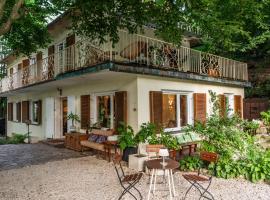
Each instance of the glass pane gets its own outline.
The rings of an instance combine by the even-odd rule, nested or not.
[[[162,115],[163,120],[162,118],[163,127],[166,128],[173,128],[177,127],[176,118],[176,112],[177,114],[176,107],[176,95],[168,94],[163,94],[163,98]]]
[[[38,102],[33,102],[33,122],[38,122],[38,108],[39,110],[38,106]]]
[[[111,121],[110,117],[111,117],[110,101],[110,97],[109,95],[107,96],[101,96],[97,97],[98,99],[98,122],[99,122],[101,127],[110,128]]]
[[[183,127],[181,126],[186,126],[188,121],[187,105],[187,96],[185,95],[180,95],[180,126]]]

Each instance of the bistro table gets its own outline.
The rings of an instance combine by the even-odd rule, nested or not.
[[[153,195],[155,191],[156,177],[158,173],[158,171],[163,170],[164,170],[164,175],[167,176],[168,180],[168,184],[170,196],[170,198],[171,200],[173,196],[176,196],[174,182],[172,170],[179,168],[180,164],[176,161],[171,159],[167,159],[165,160],[167,164],[168,165],[164,166],[160,163],[162,163],[162,159],[152,159],[154,160],[149,160],[145,162],[146,167],[150,170],[151,170],[151,176],[149,190],[147,199],[149,200],[151,195],[151,191],[153,191]]]

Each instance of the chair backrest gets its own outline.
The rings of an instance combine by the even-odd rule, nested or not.
[[[211,162],[216,163],[218,160],[218,154],[213,152],[206,152],[204,151],[200,153],[200,159],[204,161],[210,162],[211,164]]]
[[[124,171],[121,164],[122,158],[122,156],[118,153],[116,153],[113,159],[114,167],[117,174],[118,178],[120,182],[122,181],[122,177],[123,177],[125,176]]]
[[[155,154],[156,158],[157,157],[160,149],[165,147],[163,146],[165,145],[157,144],[155,145],[146,145],[146,151],[148,154],[148,156],[151,156],[151,153]]]

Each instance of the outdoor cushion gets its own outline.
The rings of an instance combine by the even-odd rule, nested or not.
[[[105,130],[107,131],[98,129],[94,129],[90,132],[93,134],[100,135],[108,136],[113,135],[114,131],[112,130]]]
[[[98,143],[102,143],[106,141],[107,139],[107,137],[102,135],[99,135],[95,142]]]
[[[91,134],[88,139],[88,140],[92,142],[96,142],[99,137],[99,135],[93,134]]]

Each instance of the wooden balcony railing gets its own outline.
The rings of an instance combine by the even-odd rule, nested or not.
[[[247,81],[248,79],[247,64],[211,54],[202,52],[185,47],[179,47],[163,41],[136,34],[129,34],[122,30],[119,35],[120,40],[117,44],[113,45],[109,42],[108,43],[100,44],[96,41],[83,40],[56,53],[46,58],[39,62],[21,69],[21,70],[1,80],[1,92],[3,92],[33,84],[54,79],[58,75],[67,72],[77,70],[85,67],[89,67],[109,61],[119,63],[140,65],[144,67],[149,67],[198,74],[202,75],[229,79],[243,81]]]

